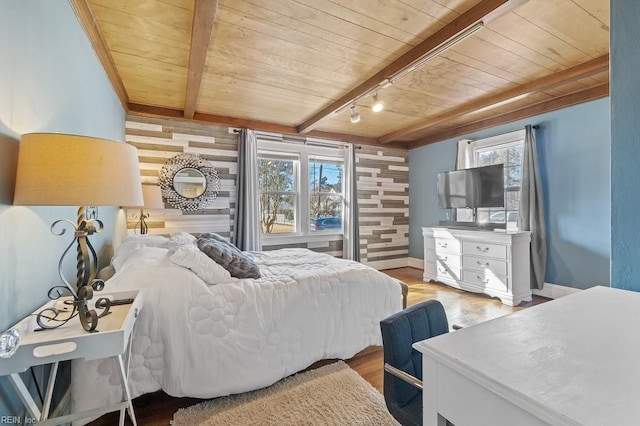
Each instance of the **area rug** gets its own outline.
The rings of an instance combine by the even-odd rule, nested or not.
[[[211,400],[177,411],[171,423],[175,426],[210,425],[381,425],[394,425],[398,424],[388,412],[382,395],[359,375],[342,361],[338,362],[286,378],[267,388],[243,394]]]

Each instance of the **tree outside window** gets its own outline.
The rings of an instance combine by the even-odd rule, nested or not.
[[[262,233],[266,235],[283,235],[304,237],[321,231],[325,234],[342,234],[343,228],[342,217],[345,203],[343,191],[344,159],[344,150],[342,146],[331,147],[308,144],[277,142],[259,139],[258,156],[260,217]]]
[[[295,233],[296,213],[296,202],[297,198],[295,172],[298,160],[297,156],[289,156],[277,153],[262,153],[259,157],[259,191],[261,228],[263,233]]]

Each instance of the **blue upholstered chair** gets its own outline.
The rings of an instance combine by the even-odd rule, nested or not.
[[[403,425],[422,425],[422,355],[411,347],[413,343],[448,332],[448,323],[444,309],[441,303],[436,300],[430,300],[412,306],[394,314],[380,322],[381,327],[385,368],[384,379],[384,395],[387,407],[396,420]]]

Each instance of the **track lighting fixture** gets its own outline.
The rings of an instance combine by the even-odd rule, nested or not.
[[[373,99],[372,110],[374,112],[379,112],[383,110],[384,106],[383,102],[382,101],[379,97],[377,92],[373,95]]]
[[[461,31],[447,40],[425,52],[425,53],[399,69],[395,69],[395,64],[391,64],[378,74],[382,74],[381,80],[372,83],[368,80],[352,91],[359,93],[352,98],[346,100],[333,110],[333,115],[338,115],[343,113],[348,108],[352,108],[351,119],[352,123],[357,123],[360,118],[359,114],[355,110],[355,104],[373,93],[373,98],[372,111],[378,112],[384,109],[384,104],[379,98],[378,91],[387,88],[408,74],[420,67],[427,62],[463,40],[469,37],[484,27],[484,21],[479,21]],[[314,117],[301,125],[298,130],[307,130],[316,124],[319,121],[332,113],[323,111]],[[490,19],[496,19],[495,16]]]
[[[358,123],[360,120],[360,114],[355,110],[356,106],[355,104],[351,106],[351,110],[350,121],[353,123]]]

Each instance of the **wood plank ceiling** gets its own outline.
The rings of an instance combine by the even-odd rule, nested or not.
[[[70,0],[127,112],[195,120],[275,132],[308,135],[407,148],[411,148],[609,95],[609,0],[161,0]],[[431,54],[475,24],[479,29],[443,51]],[[375,92],[384,102],[384,110],[376,113],[370,110]],[[352,104],[362,117],[358,123],[350,123]],[[408,70],[425,55],[434,56],[414,69]]]

